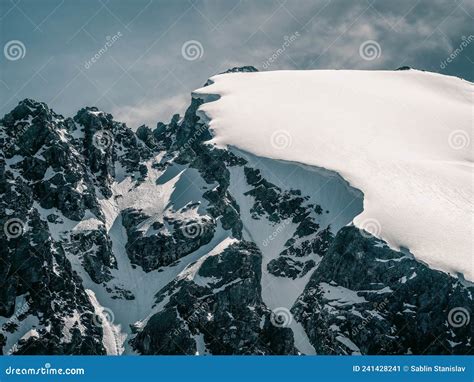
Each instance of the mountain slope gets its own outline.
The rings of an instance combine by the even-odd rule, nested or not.
[[[142,125],[135,133],[106,113],[92,107],[81,109],[74,118],[63,118],[44,104],[26,99],[0,121],[0,216],[3,229],[0,233],[0,342],[3,354],[328,354],[470,353],[474,326],[471,320],[473,287],[459,279],[427,267],[406,254],[390,250],[384,242],[348,224],[363,211],[364,196],[339,175],[323,169],[265,158],[240,150],[208,145],[213,137],[200,111],[204,100],[194,97],[183,118],[175,115],[169,124],[158,123],[154,130]],[[229,70],[233,72],[255,72],[251,66]]]

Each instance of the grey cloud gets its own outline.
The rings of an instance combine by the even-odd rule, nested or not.
[[[6,60],[0,62],[1,74],[0,113],[8,112],[21,98],[32,97],[48,102],[60,113],[70,115],[83,106],[96,102],[98,107],[114,114],[135,128],[143,122],[154,126],[155,118],[167,120],[175,113],[183,110],[182,102],[186,103],[192,90],[201,86],[208,77],[234,66],[252,65],[265,70],[337,68],[354,69],[394,69],[403,64],[473,80],[474,46],[469,45],[444,68],[439,65],[462,43],[462,37],[472,35],[474,7],[473,1],[425,0],[385,1],[363,0],[356,1],[334,0],[262,0],[180,1],[150,0],[93,2],[50,0],[23,0],[19,5],[24,13],[9,7],[7,1],[2,4],[2,45],[13,39],[24,41],[27,50],[25,58],[14,62]],[[124,35],[89,70],[84,70],[84,63],[118,30]],[[194,61],[184,60],[180,49],[187,40],[198,40],[204,48],[203,57]],[[365,61],[359,54],[359,45],[368,40],[375,40],[381,48],[380,58]]]

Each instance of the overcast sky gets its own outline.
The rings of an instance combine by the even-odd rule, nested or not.
[[[97,106],[135,129],[141,124],[155,126],[157,121],[167,121],[175,113],[182,113],[190,100],[190,91],[199,87],[211,76],[234,66],[252,65],[262,70],[299,69],[350,69],[391,70],[404,65],[474,80],[474,0],[438,0],[381,1],[367,0],[352,1],[346,0],[257,0],[251,1],[225,0],[0,0],[0,34],[2,47],[0,89],[0,115],[10,111],[20,100],[28,97],[45,102],[57,112],[72,117],[83,106]]]

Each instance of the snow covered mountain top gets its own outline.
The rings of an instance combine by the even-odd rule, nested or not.
[[[196,90],[195,95],[207,101],[199,108],[202,118],[206,120],[214,134],[213,143],[219,146],[231,146],[262,157],[297,162],[330,170],[338,173],[354,187],[364,192],[364,211],[353,220],[355,225],[386,241],[395,249],[407,249],[417,258],[435,268],[454,273],[462,273],[466,279],[474,280],[473,261],[473,170],[472,83],[453,77],[413,70],[405,71],[352,71],[317,70],[313,71],[286,71],[224,74],[213,77],[209,86]]]

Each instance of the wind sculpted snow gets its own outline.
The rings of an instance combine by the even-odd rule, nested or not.
[[[413,70],[405,71],[352,71],[317,70],[311,71],[284,71],[253,73],[230,73],[212,77],[210,85],[195,91],[194,95],[206,101],[198,111],[214,134],[213,143],[219,147],[232,146],[258,156],[301,163],[337,172],[355,188],[364,193],[364,209],[354,220],[355,225],[384,240],[394,249],[408,249],[418,259],[435,268],[454,274],[463,274],[466,279],[474,280],[474,271],[472,265],[473,200],[472,99],[472,83],[453,77]]]

